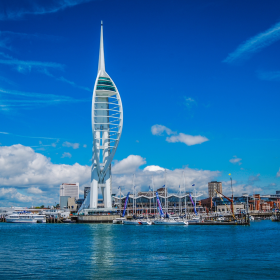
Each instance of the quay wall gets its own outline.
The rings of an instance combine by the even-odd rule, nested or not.
[[[120,217],[120,215],[88,215],[84,216],[78,216],[77,219],[77,223],[113,223],[113,220]]]

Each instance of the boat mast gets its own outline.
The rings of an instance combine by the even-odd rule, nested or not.
[[[195,210],[196,208],[196,197],[197,199],[196,192],[196,187],[194,188],[195,198]]]
[[[155,207],[154,194],[154,180],[152,175],[152,180],[153,194],[153,198],[154,212],[154,216],[155,214],[155,209],[156,205]]]
[[[121,215],[121,186],[119,186],[120,191],[119,198],[120,196],[119,203],[119,210]]]
[[[184,189],[185,201],[185,216],[186,214],[186,192],[185,179],[185,173],[183,172],[184,185]]]
[[[166,176],[166,168],[165,170],[165,210],[167,214],[168,210],[167,197],[167,191]]]
[[[182,209],[181,204],[182,204],[181,201],[181,188],[179,184],[180,195],[179,193],[179,217],[181,213],[181,207]]]
[[[150,202],[150,215],[151,213],[151,198],[152,200],[150,193],[151,195],[151,187],[149,185],[149,192],[150,200],[149,198]],[[147,216],[148,218],[148,215]]]
[[[134,208],[135,200],[134,202],[135,197],[135,193],[134,192],[135,192],[134,181],[134,176],[136,175],[133,174],[133,216],[134,214]]]

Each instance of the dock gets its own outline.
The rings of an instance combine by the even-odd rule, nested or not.
[[[70,219],[75,219],[77,223],[113,223],[113,220],[120,217],[120,215],[83,215],[79,216],[75,216]]]
[[[244,223],[238,222],[233,222],[235,221],[227,222],[223,222],[211,221],[207,221],[205,222],[201,222],[189,223],[187,224],[191,226],[194,225],[198,225],[202,226],[209,225],[207,226],[213,225],[217,226],[234,225],[250,225],[250,222],[242,222]]]

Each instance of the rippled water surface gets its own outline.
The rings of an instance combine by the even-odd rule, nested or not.
[[[252,222],[250,226],[137,226],[102,224],[39,224],[29,225],[0,223],[0,279],[142,279],[189,279],[280,279],[280,223],[274,223],[270,221]]]

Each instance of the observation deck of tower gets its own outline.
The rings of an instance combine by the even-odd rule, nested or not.
[[[112,208],[112,197],[111,199],[112,188],[111,163],[116,152],[122,132],[123,122],[123,108],[119,92],[114,82],[105,70],[104,46],[103,39],[103,25],[101,21],[100,47],[99,54],[98,72],[93,91],[92,106],[92,122],[93,144],[92,156],[91,179],[91,184],[89,208],[92,209],[97,209],[98,199],[98,192],[100,187],[103,196],[104,208],[108,209]]]

